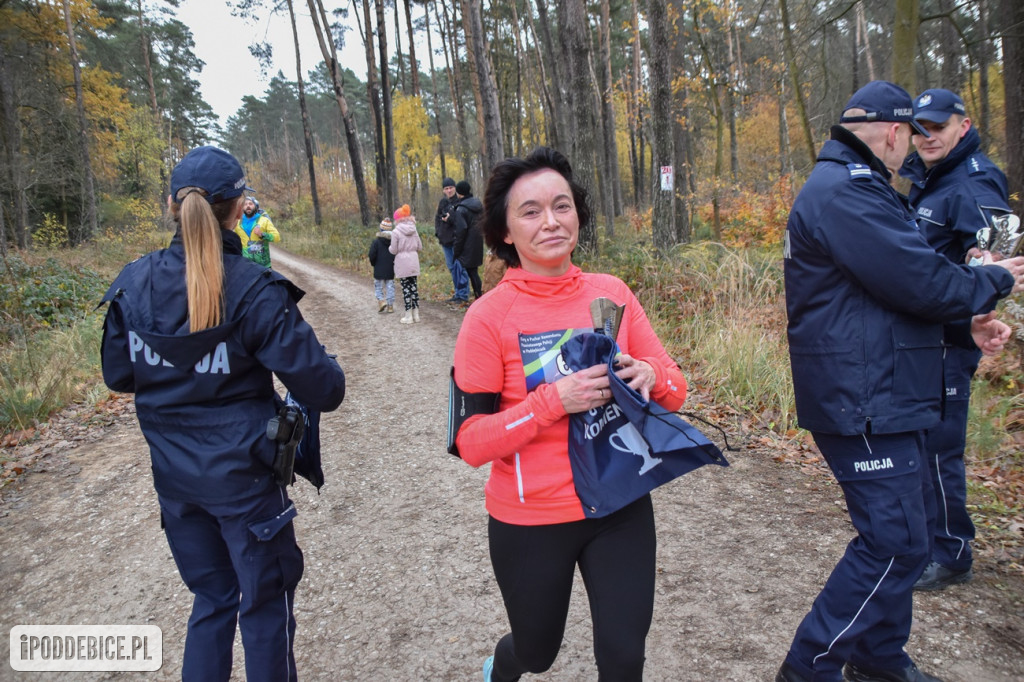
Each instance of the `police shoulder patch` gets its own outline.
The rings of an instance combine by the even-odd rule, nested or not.
[[[871,180],[871,170],[868,165],[855,163],[849,163],[847,166],[851,179],[864,179]]]
[[[986,170],[983,164],[984,157],[978,154],[973,154],[967,158],[968,175],[974,175],[983,174]]]

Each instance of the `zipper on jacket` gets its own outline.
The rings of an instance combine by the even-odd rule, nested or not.
[[[523,483],[520,462],[520,455],[517,451],[515,454],[515,464],[518,494],[520,503],[525,503]]]

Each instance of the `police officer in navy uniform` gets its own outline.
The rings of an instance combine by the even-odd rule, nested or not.
[[[899,174],[912,180],[909,199],[922,233],[935,249],[954,263],[962,264],[977,245],[977,230],[991,226],[993,217],[1010,213],[1006,176],[980,150],[980,137],[967,116],[963,101],[958,95],[946,89],[929,89],[914,100],[915,119],[931,136],[912,136],[916,151],[905,160]],[[914,587],[918,590],[939,590],[951,585],[967,582],[972,578],[972,554],[970,544],[976,533],[966,506],[966,476],[964,458],[971,381],[981,356],[978,349],[947,347],[944,362],[946,400],[941,423],[927,431],[926,445],[937,502],[937,516],[931,561]]]
[[[180,575],[194,596],[182,661],[182,679],[226,681],[230,678],[236,625],[241,630],[247,681],[295,681],[293,596],[303,571],[303,558],[294,534],[295,506],[272,472],[277,443],[267,438],[267,421],[278,412],[272,372],[300,403],[325,412],[337,408],[345,394],[344,373],[325,351],[296,305],[303,293],[278,273],[243,258],[239,237],[232,231],[242,212],[245,177],[238,160],[220,149],[207,146],[190,151],[173,170],[168,205],[178,228],[168,248],[150,253],[125,267],[103,299],[110,304],[104,324],[102,359],[104,381],[113,391],[134,392],[137,418],[149,446],[162,524]]]
[[[853,94],[793,206],[786,230],[784,273],[791,363],[799,424],[810,431],[842,489],[857,533],[803,620],[775,680],[782,682],[874,681],[925,682],[939,679],[920,671],[904,650],[912,620],[912,587],[928,561],[934,504],[924,446],[924,431],[940,422],[943,344],[952,341],[995,353],[1009,339],[1010,328],[988,315],[977,315],[968,329],[943,325],[991,310],[999,299],[1024,288],[1024,257],[975,268],[954,265],[925,241],[903,196],[891,186],[890,179],[907,154],[912,128],[925,135],[913,118],[913,101],[902,88],[884,81],[873,81]]]

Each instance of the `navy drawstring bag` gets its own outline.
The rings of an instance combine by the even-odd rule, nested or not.
[[[589,518],[603,517],[633,502],[657,487],[706,464],[729,465],[721,451],[699,431],[676,414],[643,397],[614,374],[615,358],[619,351],[614,339],[601,334],[584,333],[567,340],[561,350],[562,358],[569,369],[576,371],[604,362],[607,366],[613,400],[609,403],[585,412],[570,415],[569,456],[576,492],[582,503],[585,516]]]

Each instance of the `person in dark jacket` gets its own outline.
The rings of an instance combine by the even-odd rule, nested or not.
[[[395,288],[394,281],[395,277],[394,266],[395,256],[389,250],[392,235],[393,221],[389,218],[385,217],[380,224],[378,233],[372,242],[368,254],[369,263],[373,266],[375,294],[379,313],[394,313]]]
[[[246,680],[295,680],[293,596],[304,570],[292,522],[297,513],[283,482],[276,481],[273,467],[277,446],[267,435],[268,421],[278,413],[279,403],[272,380],[275,373],[296,400],[317,411],[336,409],[345,396],[345,374],[321,345],[296,306],[303,292],[277,273],[243,257],[241,242],[233,230],[242,212],[242,192],[247,189],[242,168],[234,156],[209,145],[191,150],[172,171],[169,209],[178,229],[167,248],[148,254],[124,267],[102,300],[110,304],[105,318],[101,354],[104,381],[111,390],[135,393],[136,415],[149,447],[162,525],[181,577],[194,596],[182,661],[182,679],[227,681],[231,677],[233,640],[240,628],[245,655]]]
[[[454,256],[466,271],[473,290],[474,298],[479,298],[482,294],[482,283],[478,270],[483,262],[483,236],[476,222],[483,210],[483,206],[479,198],[472,195],[470,184],[464,180],[455,185],[458,202],[454,208],[454,225],[455,229]]]
[[[977,244],[977,230],[992,226],[993,217],[1010,213],[1006,176],[980,150],[980,137],[967,116],[963,100],[953,92],[943,89],[930,89],[915,98],[915,120],[931,134],[928,138],[918,135],[911,138],[917,149],[905,161],[899,173],[912,181],[909,198],[921,231],[932,246],[953,263],[963,264]],[[980,350],[954,347],[946,348],[944,360],[945,407],[941,424],[928,430],[926,444],[937,505],[937,518],[931,560],[914,587],[918,590],[938,590],[971,580],[973,559],[970,542],[974,539],[975,530],[966,506],[966,475],[964,459],[971,382],[981,356]]]
[[[450,273],[452,278],[454,293],[445,303],[467,303],[469,295],[469,281],[466,273],[454,255],[455,228],[454,223],[454,207],[458,200],[456,196],[456,183],[451,177],[445,177],[442,184],[443,197],[439,202],[435,217],[435,234],[445,256],[446,266]]]
[[[992,352],[1000,350],[1010,336],[1009,327],[987,314],[974,317],[969,330],[949,324],[992,310],[999,299],[1024,289],[1024,257],[979,267],[957,266],[935,251],[921,234],[905,200],[889,183],[907,153],[912,129],[927,136],[913,118],[913,100],[900,86],[875,80],[853,94],[791,210],[784,240],[784,276],[788,321],[787,330],[799,426],[809,430],[844,493],[847,508],[857,533],[803,620],[775,680],[781,682],[861,682],[933,682],[938,679],[919,670],[905,651],[912,619],[912,587],[928,563],[935,504],[924,445],[924,431],[939,423],[942,400],[943,343],[954,342]]]

